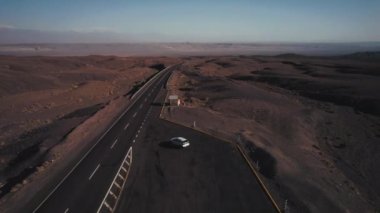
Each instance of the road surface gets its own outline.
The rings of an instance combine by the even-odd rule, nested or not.
[[[158,104],[154,104],[148,116],[148,122],[143,135],[134,146],[133,166],[116,212],[128,212],[132,213],[145,212],[159,213],[212,212],[266,212],[276,212],[271,203],[263,192],[252,173],[249,167],[234,145],[182,126],[174,124],[159,118],[161,108]],[[191,145],[187,148],[179,149],[173,147],[167,142],[171,137],[182,136],[190,140]],[[160,93],[158,99],[162,102],[166,93]]]
[[[230,144],[193,130],[159,119],[161,107],[158,103],[162,103],[166,93],[162,88],[169,76],[172,68],[164,71],[141,90],[135,98],[135,102],[89,151],[82,158],[48,194],[35,203],[34,212],[149,212],[276,212],[263,192],[243,158],[235,147]],[[177,149],[170,146],[167,140],[176,136],[182,136],[188,138],[191,143],[190,147],[183,149]]]
[[[34,212],[97,212],[117,172],[120,168],[122,162],[126,156],[129,149],[138,138],[138,134],[141,130],[152,101],[169,76],[173,67],[162,71],[143,88],[135,96],[133,100],[137,100],[131,106],[98,142],[89,150],[72,170],[67,171],[67,176],[58,184],[39,202],[35,202]]]

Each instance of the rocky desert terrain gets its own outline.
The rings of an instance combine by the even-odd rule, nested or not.
[[[165,108],[163,115],[165,119],[203,131],[220,138],[239,144],[250,157],[278,204],[283,207],[286,202],[290,212],[375,212],[380,210],[380,121],[380,53],[361,53],[336,57],[314,57],[291,54],[272,56],[222,56],[144,57],[88,56],[75,57],[23,56],[0,56],[0,211],[5,211],[28,200],[52,177],[75,161],[75,156],[87,149],[91,141],[95,140],[128,104],[135,91],[157,72],[170,65],[182,63],[169,79],[167,86],[169,93],[178,95],[182,101],[181,106]]]
[[[380,210],[380,121],[380,62],[379,54],[352,54],[342,57],[311,57],[289,54],[272,57],[248,56],[214,57],[183,57],[184,63],[180,70],[174,73],[168,83],[169,93],[178,95],[183,102],[180,106],[167,108],[163,113],[166,119],[201,130],[241,145],[249,155],[264,179],[279,205],[283,208],[286,201],[289,212],[375,212]]]
[[[108,56],[60,57],[26,57],[0,56],[0,185],[0,196],[2,203],[15,195],[17,191],[24,190],[33,185],[37,186],[43,184],[27,184],[32,181],[42,181],[52,174],[51,168],[55,168],[59,165],[66,165],[59,160],[63,160],[68,163],[71,156],[83,149],[106,128],[128,103],[131,97],[141,85],[156,73],[167,66],[175,63],[176,59],[160,58],[128,58]],[[21,196],[32,196],[33,190],[26,193],[17,193]],[[11,205],[8,201],[6,205]]]

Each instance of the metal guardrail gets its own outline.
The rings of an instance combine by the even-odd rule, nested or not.
[[[121,194],[125,185],[132,163],[132,147],[130,147],[122,163],[111,184],[102,202],[97,211],[97,213],[105,213],[114,212],[114,209],[115,210]]]

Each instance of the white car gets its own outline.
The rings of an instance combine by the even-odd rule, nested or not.
[[[190,146],[189,140],[185,139],[187,138],[179,137],[173,137],[175,138],[171,138],[170,141],[173,145],[185,148],[186,147]]]

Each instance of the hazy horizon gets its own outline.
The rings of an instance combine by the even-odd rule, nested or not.
[[[0,44],[0,55],[41,56],[75,56],[98,55],[133,56],[185,56],[218,55],[268,55],[291,54],[296,54],[316,56],[341,55],[359,52],[369,52],[380,51],[380,42],[364,43],[272,43],[193,43],[185,42],[183,43],[59,43],[51,44],[42,43],[30,44]]]

